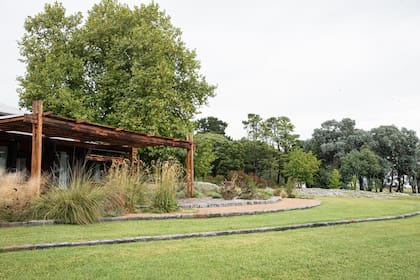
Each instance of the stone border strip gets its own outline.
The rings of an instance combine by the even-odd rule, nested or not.
[[[273,204],[278,202],[282,200],[280,197],[271,197],[271,198],[264,200],[253,199],[253,200],[238,199],[228,200],[218,199],[214,199],[213,198],[211,202],[184,202],[182,199],[179,204],[181,208],[210,208],[215,207],[238,206],[255,205],[260,204]]]
[[[99,219],[99,222],[125,221],[144,220],[155,220],[178,219],[208,218],[226,217],[246,215],[264,214],[271,213],[294,210],[302,210],[311,208],[322,205],[320,201],[319,201],[313,205],[307,206],[294,207],[278,209],[266,210],[244,211],[233,212],[217,213],[200,214],[196,213],[186,213],[182,214],[178,213],[170,214],[153,214],[141,216],[129,216],[107,217]],[[0,227],[34,226],[48,225],[55,224],[63,224],[63,222],[56,220],[31,220],[33,221],[17,222],[0,222]]]
[[[211,237],[232,235],[245,234],[271,232],[293,230],[307,228],[314,228],[328,226],[340,225],[366,222],[383,221],[413,217],[419,215],[420,215],[420,211],[409,213],[393,216],[389,216],[369,218],[333,221],[319,222],[300,224],[272,227],[266,227],[246,229],[232,230],[209,232],[195,233],[162,235],[158,236],[143,236],[128,238],[124,238],[109,240],[96,240],[77,242],[64,242],[56,243],[34,244],[13,246],[9,246],[0,248],[0,252],[9,252],[40,249],[47,249],[65,247],[90,246],[103,245],[118,244],[138,242],[146,242],[183,239],[203,237]]]

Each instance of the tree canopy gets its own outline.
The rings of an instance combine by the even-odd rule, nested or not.
[[[304,152],[302,149],[298,148],[289,153],[288,160],[285,166],[284,171],[285,175],[293,178],[301,185],[304,183],[313,184],[314,180],[313,181],[314,175],[319,171],[320,162],[312,152]]]
[[[200,65],[195,52],[187,49],[181,37],[181,31],[172,25],[169,17],[154,3],[131,8],[113,0],[104,0],[92,7],[84,21],[81,12],[68,16],[62,4],[46,4],[44,11],[34,16],[28,17],[25,23],[25,33],[20,43],[21,59],[26,65],[26,72],[19,80],[20,105],[30,109],[32,100],[43,99],[45,109],[64,116],[86,119],[97,122],[150,133],[182,137],[193,129],[192,117],[197,113],[197,108],[207,102],[208,98],[213,96],[215,87],[207,83],[200,71]]]
[[[228,124],[225,122],[215,117],[209,116],[210,117],[202,118],[196,121],[196,131],[199,133],[213,133],[218,134],[225,135],[225,129],[227,128]]]

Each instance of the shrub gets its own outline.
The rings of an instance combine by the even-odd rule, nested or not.
[[[339,188],[341,185],[341,177],[340,173],[337,169],[333,169],[330,176],[329,183],[330,188]]]
[[[153,181],[155,185],[155,191],[153,195],[152,202],[152,208],[156,209],[162,212],[170,212],[178,209],[178,203],[176,197],[176,192],[180,182],[180,177],[182,173],[182,169],[178,163],[174,162],[157,162],[152,166],[153,172]]]
[[[205,194],[207,195],[205,196],[210,197],[214,199],[218,199],[222,198],[222,195],[219,193],[215,191],[210,191]]]
[[[214,177],[210,176],[209,175],[206,179],[206,181],[219,185],[221,185],[225,179],[226,178],[222,175],[218,175]]]
[[[257,190],[255,195],[254,197],[255,199],[266,200],[272,197],[273,195],[273,193],[266,190],[258,189],[260,190]]]
[[[237,173],[233,173],[231,177],[231,181],[228,182],[224,182],[220,190],[223,199],[227,200],[231,200],[237,196],[238,194],[237,188],[239,187],[237,185],[238,177]]]
[[[287,195],[287,197],[292,198],[296,197],[293,194],[294,189],[296,185],[296,182],[294,178],[293,177],[289,177],[287,183],[285,187],[285,191]]]

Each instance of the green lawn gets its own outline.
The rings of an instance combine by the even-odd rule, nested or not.
[[[86,226],[68,225],[52,225],[28,227],[0,228],[0,247],[13,245],[73,241],[120,238],[147,235],[157,235],[175,233],[184,233],[225,230],[284,225],[310,222],[356,218],[384,216],[405,213],[420,210],[420,198],[388,199],[389,200],[368,199],[333,198],[321,198],[322,205],[311,209],[291,211],[260,215],[205,219],[164,220],[150,221],[133,221],[100,223]]]
[[[0,254],[0,279],[411,279],[419,279],[420,271],[420,216],[408,219],[345,225],[324,228],[304,229],[292,231],[207,238],[199,238],[183,240],[88,247],[64,248],[34,251],[25,251]]]

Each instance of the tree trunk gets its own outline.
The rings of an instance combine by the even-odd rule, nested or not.
[[[412,190],[412,193],[416,193],[416,186],[415,181],[416,183],[416,178],[414,175],[413,177],[409,176],[409,182],[411,186]]]
[[[363,178],[361,175],[359,178],[359,190],[363,190],[364,192],[365,188],[364,190]]]
[[[392,193],[393,178],[393,173],[394,175],[393,170],[391,170],[391,180],[389,188],[389,192]]]
[[[385,183],[385,179],[383,176],[382,179],[380,188],[380,192],[383,192],[384,186],[385,188],[385,184],[384,181]]]

